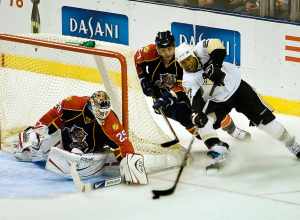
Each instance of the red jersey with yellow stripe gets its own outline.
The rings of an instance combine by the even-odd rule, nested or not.
[[[175,59],[175,55],[173,58],[169,63],[168,65],[165,65],[162,60],[157,51],[155,44],[150,44],[146,46],[139,49],[135,54],[134,59],[135,57],[135,62],[137,73],[140,79],[141,78],[146,77],[154,86],[154,83],[158,80],[160,80],[160,74],[167,74],[165,73],[174,74],[176,77],[176,82],[172,88],[171,88],[175,93],[180,92],[184,92],[184,90],[182,86],[183,70]]]
[[[128,153],[134,153],[134,149],[128,138],[127,132],[125,131],[116,114],[112,110],[100,125],[89,109],[89,97],[85,96],[81,97],[77,96],[72,96],[63,100],[58,104],[47,112],[38,122],[48,126],[50,135],[58,129],[61,129],[64,148],[69,151],[74,147],[81,149],[84,153],[99,152],[104,151],[104,146],[108,145],[110,147],[115,149],[115,155],[118,157],[123,157]]]

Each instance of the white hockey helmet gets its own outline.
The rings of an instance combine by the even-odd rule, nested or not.
[[[96,119],[103,120],[107,117],[111,110],[111,105],[110,98],[106,92],[104,91],[95,91],[90,98],[89,103],[90,101],[92,112],[96,118]]]
[[[175,48],[175,57],[178,62],[180,62],[189,57],[190,56],[195,56],[193,51],[190,45],[186,44],[187,43],[183,43],[181,44]]]

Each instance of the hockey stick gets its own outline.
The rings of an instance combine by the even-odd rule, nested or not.
[[[122,181],[122,180],[121,176],[119,176],[98,181],[94,183],[85,183],[81,181],[79,174],[77,170],[77,166],[76,162],[72,162],[71,164],[70,173],[72,177],[74,184],[77,190],[81,192],[89,192],[96,189],[103,188],[111,186],[120,184]]]
[[[179,143],[179,140],[170,122],[166,116],[161,108],[159,110],[161,114],[165,120],[168,126],[175,138],[175,139],[161,144],[162,147],[169,147],[175,144]]]
[[[189,144],[187,151],[186,151],[181,165],[174,184],[171,188],[164,190],[152,190],[153,195],[153,199],[159,199],[160,196],[166,196],[170,195],[174,192],[176,188],[183,170],[186,165],[186,163],[194,141],[195,139],[195,137],[194,134]]]
[[[159,110],[161,114],[165,120],[168,126],[175,138],[175,139],[168,142],[162,143],[161,146],[164,147],[169,147],[175,144],[179,143],[179,140],[177,135],[176,135],[175,131],[172,126],[170,122],[166,116],[161,108]],[[215,83],[214,83],[210,91],[209,96],[210,98],[214,92],[214,91],[217,86]]]
[[[172,126],[162,109],[163,108],[159,108],[159,112],[163,117],[172,133],[174,135],[175,139],[172,140],[161,144],[161,146],[165,148],[165,147],[169,147],[175,144],[179,143],[179,140]],[[155,81],[154,85],[158,88],[160,89],[165,88],[162,84],[160,80],[156,80],[158,81]],[[151,97],[155,100],[157,99],[155,97]]]
[[[189,154],[191,150],[191,148],[195,139],[195,135],[194,134],[190,142],[187,150],[184,156],[184,158],[180,167],[180,169],[178,173],[174,184],[171,188],[164,190],[152,190],[153,196],[152,198],[155,199],[159,199],[161,195],[162,196],[167,196],[173,194],[176,188],[179,181],[179,179],[185,166],[186,166],[186,162]],[[214,83],[209,94],[210,98],[214,92],[214,91],[217,86],[215,83]]]

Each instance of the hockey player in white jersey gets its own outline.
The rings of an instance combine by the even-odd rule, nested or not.
[[[175,41],[174,37],[170,31],[164,31],[162,32],[158,32],[155,40],[155,44],[150,44],[142,48],[138,49],[135,55],[135,61],[137,73],[140,80],[144,95],[151,97],[155,100],[153,106],[156,113],[160,113],[161,110],[168,117],[177,121],[187,129],[191,134],[196,129],[191,120],[190,101],[186,95],[182,86],[182,81],[183,71],[179,64],[175,60]],[[247,132],[237,127],[230,115],[225,115],[221,123],[221,128],[233,137],[239,140],[246,140],[250,138],[250,133]]]
[[[207,39],[199,42],[194,48],[184,43],[177,47],[175,53],[176,58],[184,70],[183,85],[190,91],[192,98],[192,107],[193,111],[192,118],[193,123],[199,127],[199,133],[210,150],[208,153],[216,162],[223,160],[228,152],[228,146],[218,139],[215,130],[220,127],[220,120],[234,108],[239,112],[244,114],[250,121],[250,125],[255,126],[267,133],[285,145],[291,153],[300,159],[300,145],[296,141],[294,136],[290,134],[282,124],[278,121],[270,108],[264,104],[252,87],[245,81],[241,77],[239,69],[234,65],[224,61],[226,50],[220,39]],[[210,93],[212,87],[216,87],[211,95]]]

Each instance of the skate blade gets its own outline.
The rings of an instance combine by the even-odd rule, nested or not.
[[[226,160],[225,157],[224,159],[216,161],[212,161],[205,167],[206,175],[211,175],[219,173],[219,172],[222,168],[223,167]]]

